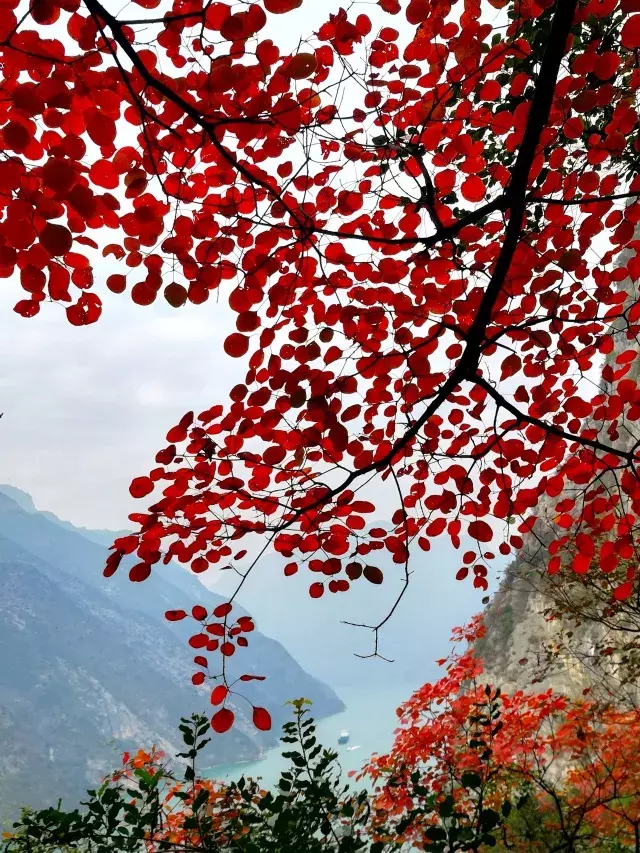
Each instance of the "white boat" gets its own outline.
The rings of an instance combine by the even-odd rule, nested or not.
[[[349,734],[348,730],[342,730],[338,738],[338,744],[342,745],[348,743],[349,739]]]
[[[352,751],[356,750],[360,748],[360,745],[355,745],[351,746],[348,746],[347,749],[348,751]]]

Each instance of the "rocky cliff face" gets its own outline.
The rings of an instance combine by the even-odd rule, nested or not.
[[[208,689],[190,686],[193,653],[185,641],[190,631],[180,622],[172,628],[164,621],[164,610],[201,604],[210,609],[223,601],[180,567],[165,566],[144,584],[130,584],[126,570],[108,581],[101,576],[107,549],[98,543],[101,536],[87,537],[74,527],[37,512],[23,496],[18,504],[0,490],[0,819],[15,814],[20,805],[44,806],[61,797],[71,806],[107,770],[118,765],[122,750],[157,744],[171,753],[177,750],[175,739],[179,717],[208,709]],[[255,703],[270,708],[274,722],[272,733],[257,732],[250,722],[250,704],[237,701],[238,725],[227,734],[214,737],[203,760],[211,765],[256,758],[261,748],[277,744],[281,724],[289,714],[284,702],[303,694],[314,700],[314,714],[319,718],[342,710],[342,703],[330,687],[308,675],[279,643],[255,631],[250,646],[235,666],[268,676],[265,681],[252,683],[244,694]]]
[[[485,610],[484,619],[487,634],[477,643],[477,653],[485,661],[485,679],[508,692],[519,690],[540,691],[550,688],[576,699],[588,694],[590,698],[614,703],[620,707],[640,707],[640,611],[614,612],[609,616],[599,617],[607,610],[598,610],[598,619],[591,618],[589,608],[584,607],[584,613],[558,613],[558,601],[563,595],[562,578],[552,583],[545,572],[544,551],[541,547],[534,558],[525,552],[508,567],[499,589]],[[597,587],[593,593],[587,578],[578,594],[589,600],[603,591]],[[603,600],[611,596],[605,587]],[[576,600],[575,585],[570,595]]]
[[[595,649],[602,639],[602,631],[592,624],[579,626],[571,625],[561,619],[549,621],[550,599],[541,582],[544,576],[539,563],[533,566],[522,556],[508,567],[499,589],[485,610],[486,636],[478,643],[477,651],[484,661],[487,680],[507,691],[552,689],[571,696],[580,696],[585,689],[593,686],[594,672],[599,662],[593,660]]]

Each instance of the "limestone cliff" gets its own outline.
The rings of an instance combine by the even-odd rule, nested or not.
[[[499,589],[485,611],[486,636],[478,643],[477,650],[484,661],[487,680],[509,692],[532,689],[541,690],[549,687],[571,696],[580,695],[584,689],[592,687],[599,662],[594,660],[595,650],[602,638],[602,630],[594,624],[570,625],[561,619],[549,621],[550,598],[541,588],[541,573],[538,566],[532,567],[525,557],[520,557],[509,566]],[[554,658],[553,650],[559,650]]]

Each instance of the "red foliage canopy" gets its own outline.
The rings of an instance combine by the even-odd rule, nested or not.
[[[502,829],[503,850],[558,850],[575,845],[575,849],[601,850],[604,842],[620,844],[620,849],[633,849],[640,830],[640,757],[627,747],[640,737],[640,711],[637,707],[623,712],[594,703],[590,698],[572,699],[549,690],[538,693],[504,693],[486,683],[483,664],[472,646],[439,662],[446,670],[437,682],[423,685],[398,710],[399,724],[390,753],[372,757],[362,773],[375,782],[373,830],[382,838],[406,841],[418,849],[429,849],[430,829],[442,824],[442,812],[432,806],[452,797],[461,827],[477,829],[482,809],[490,807],[508,817],[510,811],[502,811],[504,802],[515,803],[523,794],[534,795],[533,819],[555,834],[555,844],[545,844],[513,822]],[[479,617],[471,624],[454,632],[453,642],[476,641],[485,633]]]
[[[607,539],[606,571],[634,552],[640,504],[635,423],[640,415],[636,337],[640,328],[635,231],[640,214],[638,111],[640,4],[634,0],[382,0],[367,14],[335,8],[315,34],[288,55],[273,40],[280,14],[305,15],[302,0],[244,3],[177,0],[164,11],[114,15],[98,0],[32,0],[25,15],[17,0],[1,0],[0,273],[7,278],[17,271],[24,294],[14,310],[30,318],[48,301],[60,303],[75,326],[97,321],[102,308],[93,274],[109,259],[108,289],[148,306],[161,294],[175,308],[221,291],[238,318],[224,345],[226,355],[247,361],[246,381],[232,389],[230,402],[185,417],[171,430],[151,472],[131,483],[134,497],[156,492],[149,510],[131,516],[140,532],[118,543],[106,571],[113,574],[123,553],[138,553],[133,580],[142,580],[159,560],[178,559],[197,572],[243,557],[256,535],[288,560],[286,574],[310,569],[312,597],[347,591],[354,583],[382,581],[374,553],[386,548],[407,578],[410,545],[427,550],[433,537],[446,533],[457,548],[464,533],[477,541],[457,573],[485,589],[488,561],[519,548],[541,497],[551,502],[559,526],[550,567],[556,570],[577,524],[582,532],[575,570],[599,562],[592,541]],[[190,645],[228,656],[246,642],[247,623],[230,624],[227,614],[200,626]],[[398,502],[390,530],[366,526],[376,508],[367,485],[380,478]],[[623,600],[639,590],[635,567],[617,594]],[[146,11],[159,7],[159,0],[136,0]]]

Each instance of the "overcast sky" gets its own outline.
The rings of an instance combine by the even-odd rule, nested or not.
[[[226,305],[212,303],[175,310],[160,304],[141,309],[124,297],[117,298],[106,292],[103,317],[93,326],[77,328],[68,325],[62,309],[49,304],[38,318],[24,319],[12,312],[16,294],[15,284],[5,281],[0,301],[3,320],[0,341],[0,411],[5,412],[0,423],[0,479],[30,492],[39,508],[49,510],[77,524],[104,527],[124,526],[136,502],[127,495],[131,477],[148,471],[169,427],[191,408],[200,411],[223,397],[242,374],[242,365],[222,354],[222,342],[232,321]]]

